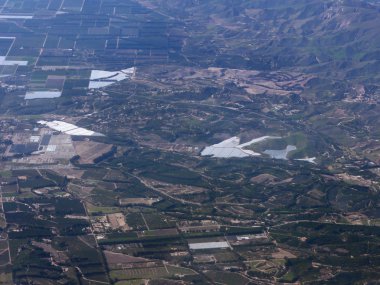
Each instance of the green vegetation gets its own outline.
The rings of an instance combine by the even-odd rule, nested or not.
[[[231,285],[236,284],[248,284],[249,282],[249,280],[243,276],[237,273],[232,273],[216,271],[210,271],[205,274],[215,282],[219,282],[225,284]]]
[[[0,189],[2,200],[0,223],[3,238],[0,242],[0,284],[101,284],[134,285],[148,283],[154,285],[205,284],[297,283],[317,285],[348,284],[375,284],[380,280],[379,179],[380,146],[379,115],[379,1],[369,0],[336,1],[332,0],[210,0],[206,1],[160,0],[139,1],[129,0],[0,1],[2,18],[0,22],[0,56],[8,55],[6,60],[28,60],[27,65],[2,64],[0,70]],[[205,157],[201,155],[203,148],[236,136],[243,142],[268,135],[281,137],[256,143],[246,148],[260,153],[295,146],[285,159],[270,160],[268,155],[227,158]],[[64,136],[39,124],[39,120],[63,120],[105,135],[100,137]],[[92,70],[117,71],[135,67],[132,77],[103,88],[88,88]],[[27,100],[23,98],[25,91],[56,90],[63,92],[60,98]],[[106,154],[99,153],[97,143],[108,144]],[[31,16],[24,19],[7,19],[7,15]],[[207,243],[196,250],[192,243]],[[52,134],[47,147],[45,134]],[[315,161],[298,161],[313,156]],[[33,154],[22,154],[29,149],[34,149]]]

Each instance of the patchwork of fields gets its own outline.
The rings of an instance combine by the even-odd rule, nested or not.
[[[106,284],[126,285],[257,284],[262,285],[295,284],[328,285],[377,284],[380,279],[380,200],[378,194],[380,190],[379,73],[378,31],[380,4],[371,0],[334,1],[306,0],[207,0],[0,0],[0,284],[77,285]]]

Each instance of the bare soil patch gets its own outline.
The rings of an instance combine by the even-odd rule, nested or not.
[[[90,164],[94,163],[94,160],[104,154],[110,151],[112,147],[112,145],[106,144],[90,141],[74,141],[73,143],[76,153],[80,156],[79,163],[82,164]]]

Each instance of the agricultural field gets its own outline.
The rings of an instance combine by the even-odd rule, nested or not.
[[[262,285],[295,284],[329,285],[377,284],[380,279],[379,200],[380,183],[379,80],[379,2],[372,0],[333,1],[307,0],[260,1],[236,0],[185,1],[181,0],[0,0],[0,284],[108,284],[125,285],[258,284]]]

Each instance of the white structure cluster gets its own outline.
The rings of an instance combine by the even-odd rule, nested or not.
[[[221,241],[217,242],[211,242],[195,243],[191,243],[189,244],[189,248],[192,250],[211,249],[228,248],[230,248],[230,245],[225,241]]]
[[[55,120],[50,122],[46,121],[38,121],[38,123],[46,126],[56,131],[57,131],[73,136],[102,136],[104,135],[93,131],[82,128],[72,124],[61,121],[59,121]]]
[[[235,136],[229,139],[222,141],[222,142],[205,148],[201,153],[202,156],[210,156],[220,158],[230,158],[235,157],[239,158],[253,156],[259,156],[262,155],[251,150],[243,149],[252,144],[260,142],[269,139],[279,138],[277,137],[269,136],[265,136],[258,138],[252,140],[244,144],[240,144],[240,138]]]
[[[113,72],[101,70],[92,70],[91,73],[89,85],[90,90],[91,89],[97,89],[108,86],[117,82],[127,79],[131,78],[134,75],[135,71],[135,67],[130,68],[119,71]]]
[[[38,99],[48,99],[57,98],[61,96],[63,92],[59,91],[29,91],[31,92],[27,92],[24,98],[25,100]]]

